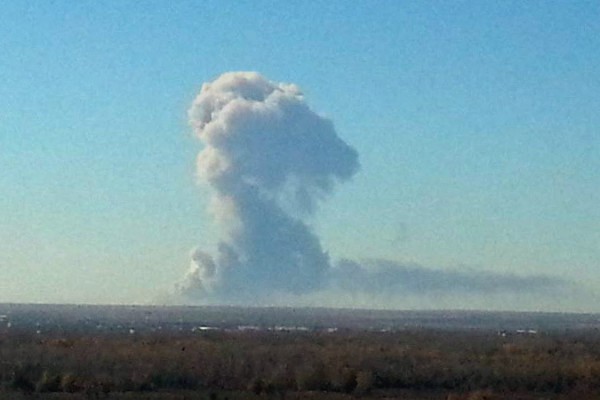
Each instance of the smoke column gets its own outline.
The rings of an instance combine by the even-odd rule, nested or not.
[[[569,282],[547,275],[524,276],[473,270],[432,269],[413,264],[404,264],[392,260],[366,259],[356,261],[343,259],[333,264],[306,220],[337,183],[351,178],[359,168],[357,152],[338,137],[331,121],[317,114],[308,107],[299,88],[292,84],[271,82],[255,72],[230,72],[203,86],[189,110],[189,121],[204,146],[197,159],[198,176],[211,190],[210,212],[219,226],[221,234],[216,248],[211,253],[200,249],[193,250],[189,271],[177,286],[178,295],[185,303],[260,305],[280,305],[287,302],[322,305],[395,307],[411,296],[418,298],[417,307],[423,307],[423,300],[444,299],[437,306],[473,307],[473,300],[490,307],[506,306],[512,300],[517,308],[530,299],[534,304],[542,298],[552,298],[558,293],[573,293]]]
[[[189,110],[190,123],[204,146],[197,159],[198,175],[212,190],[210,211],[224,232],[213,255],[198,249],[193,252],[190,269],[177,288],[184,296],[209,302],[258,302],[276,293],[300,294],[322,289],[331,268],[328,255],[322,248],[319,240],[305,221],[315,210],[318,204],[334,187],[335,183],[350,179],[359,169],[357,152],[338,137],[331,121],[317,114],[308,107],[299,88],[292,84],[271,82],[255,72],[230,72],[203,86]]]

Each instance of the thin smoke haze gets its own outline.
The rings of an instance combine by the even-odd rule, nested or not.
[[[332,122],[312,110],[307,104],[300,89],[294,84],[272,82],[255,72],[229,72],[204,85],[189,110],[189,120],[195,134],[204,146],[197,159],[197,172],[203,183],[208,186],[212,194],[209,211],[223,232],[216,249],[212,253],[200,248],[192,251],[190,268],[177,287],[178,294],[186,301],[217,304],[275,304],[279,301],[311,303],[310,296],[332,304],[328,299],[356,294],[367,297],[384,295],[392,300],[405,294],[444,293],[463,293],[484,295],[490,292],[545,292],[559,290],[568,286],[566,281],[542,275],[526,277],[485,272],[432,269],[385,260],[356,261],[342,260],[334,264],[306,220],[338,183],[349,180],[359,169],[358,152],[338,136]]]

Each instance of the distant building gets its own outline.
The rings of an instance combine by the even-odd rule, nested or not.
[[[533,329],[520,329],[516,330],[516,333],[522,335],[535,335],[539,332],[537,330]]]
[[[209,326],[200,326],[192,328],[192,332],[199,331],[210,331],[217,330],[220,328]]]

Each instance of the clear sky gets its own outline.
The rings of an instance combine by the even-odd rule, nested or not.
[[[168,290],[187,270],[191,249],[200,244],[209,247],[216,242],[216,229],[206,212],[208,193],[196,183],[194,162],[201,145],[192,135],[186,112],[202,84],[227,71],[257,71],[270,79],[300,85],[311,108],[333,120],[339,136],[358,151],[362,170],[350,181],[340,185],[310,221],[332,259],[388,259],[438,270],[459,270],[559,277],[572,281],[583,290],[600,293],[600,3],[591,1],[439,2],[363,1],[283,2],[255,1],[3,1],[0,10],[0,302],[148,302],[160,291]],[[527,306],[533,309],[599,311],[600,306],[579,299],[557,299]]]

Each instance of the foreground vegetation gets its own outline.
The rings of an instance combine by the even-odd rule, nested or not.
[[[92,335],[40,335],[8,332],[0,333],[0,398],[80,399],[95,398],[120,399],[294,399],[307,398],[322,399],[379,398],[424,399],[564,399],[577,395],[578,399],[600,399],[600,334],[596,332],[574,335],[499,335],[495,333],[471,332],[415,331],[390,333],[358,332],[315,333],[305,332],[214,332],[172,334]]]

